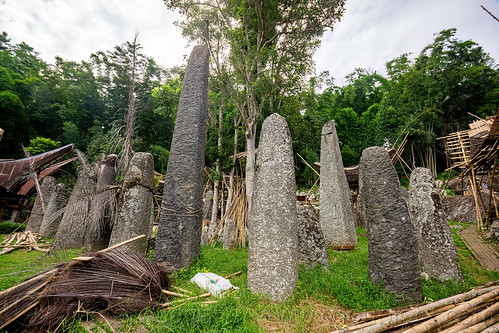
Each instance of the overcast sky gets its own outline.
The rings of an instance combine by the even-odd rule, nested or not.
[[[92,52],[112,50],[114,46],[132,39],[135,31],[139,31],[139,41],[143,48],[143,53],[154,58],[158,63],[166,67],[182,65],[186,56],[190,51],[178,28],[172,23],[180,18],[177,14],[168,11],[161,0],[0,0],[0,31],[6,31],[15,43],[24,41],[38,51],[43,59],[54,64],[54,57],[59,56],[67,60],[87,60]],[[479,6],[484,6],[499,18],[499,0],[347,0],[346,13],[334,30],[325,34],[322,45],[316,54],[317,73],[327,69],[334,78],[337,85],[342,85],[344,77],[358,67],[384,74],[386,62],[404,53],[418,54],[425,46],[432,42],[435,33],[448,28],[457,28],[457,38],[464,40],[470,39],[478,43],[498,62],[499,58],[499,24]]]

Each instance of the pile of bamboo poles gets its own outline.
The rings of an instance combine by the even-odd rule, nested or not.
[[[48,252],[49,250],[42,247],[49,247],[50,243],[42,240],[40,235],[38,233],[34,233],[28,230],[29,231],[19,232],[13,233],[6,237],[0,244],[1,252],[0,250],[0,255],[8,253],[21,248],[27,249],[29,251],[35,250],[44,252]]]
[[[364,332],[362,333],[395,332],[420,333],[425,332],[440,332],[451,333],[464,332],[468,333],[477,332],[499,332],[499,290],[498,281],[493,281],[467,292],[426,304],[415,305],[394,309],[356,314],[353,318],[355,325],[335,331],[335,333]]]

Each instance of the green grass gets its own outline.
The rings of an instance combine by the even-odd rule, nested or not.
[[[94,316],[95,323],[92,332],[112,332],[110,324],[115,331],[126,332],[146,331],[153,332],[257,332],[273,331],[288,332],[316,332],[331,331],[342,327],[351,313],[356,312],[389,308],[404,305],[378,286],[371,283],[368,278],[368,257],[367,240],[364,229],[358,229],[359,245],[354,251],[328,251],[330,266],[327,271],[321,267],[311,268],[299,267],[299,279],[294,294],[287,300],[281,303],[272,302],[254,295],[247,289],[247,248],[241,248],[234,251],[226,251],[219,245],[212,247],[202,246],[200,257],[188,268],[172,274],[173,285],[192,291],[194,296],[205,292],[189,282],[190,278],[198,272],[210,271],[223,276],[242,270],[242,274],[231,278],[231,283],[242,288],[215,303],[202,306],[201,300],[191,302],[170,311],[162,310],[148,310],[140,315],[120,317],[118,322],[108,322],[98,316]],[[472,287],[493,280],[499,280],[499,272],[487,271],[477,262],[456,233],[456,228],[452,230],[465,282],[450,281],[442,282],[433,279],[423,282],[423,293],[426,300],[435,300],[466,291]],[[23,253],[18,250],[3,257],[0,261],[0,285],[3,290],[15,281],[3,282],[5,273],[11,265],[17,267],[13,271],[20,271],[24,261],[25,267],[30,267],[26,263],[36,259],[39,253]],[[65,326],[68,332],[86,331],[82,322],[76,321]]]

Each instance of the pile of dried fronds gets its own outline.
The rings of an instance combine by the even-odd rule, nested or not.
[[[24,331],[37,332],[56,331],[64,319],[71,318],[81,314],[98,313],[105,313],[113,315],[137,313],[148,307],[158,307],[161,303],[163,290],[169,288],[169,282],[165,271],[161,266],[146,259],[142,256],[127,254],[117,251],[107,253],[101,252],[92,253],[87,257],[80,257],[68,263],[61,264],[55,268],[30,279],[21,284],[0,293],[0,329],[7,327]]]
[[[426,304],[409,306],[401,308],[363,313],[355,315],[353,320],[360,323],[334,332],[332,333],[363,332],[368,333],[385,332],[409,332],[413,333],[430,332],[443,332],[447,333],[456,332],[499,332],[499,290],[498,281],[493,281],[467,292]]]
[[[44,249],[41,247],[49,247],[51,243],[41,240],[41,236],[37,233],[34,233],[30,231],[25,231],[23,232],[19,232],[13,233],[6,237],[0,244],[1,252],[0,250],[0,255],[8,253],[20,248],[25,248],[29,251],[35,250],[44,252],[48,252],[48,249]]]

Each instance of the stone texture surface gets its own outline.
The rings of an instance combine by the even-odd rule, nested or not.
[[[426,273],[431,277],[441,280],[446,280],[453,279],[462,280],[463,278],[459,264],[456,250],[449,225],[447,221],[433,176],[430,170],[425,168],[417,168],[413,170],[410,178],[409,193],[409,213],[411,221],[414,227],[418,248],[419,260],[421,271]]]
[[[44,215],[42,209],[42,198],[38,194],[36,198],[26,228],[26,230],[29,230],[33,232],[39,232],[42,224]],[[42,194],[45,210],[46,210],[48,204],[52,193],[57,183],[54,177],[48,176],[41,181],[40,188]]]
[[[207,191],[204,199],[203,212],[203,220],[208,220],[208,222],[211,218],[212,209],[213,201],[213,191],[209,190],[211,191]]]
[[[399,179],[391,160],[385,149],[381,147],[371,147],[364,150],[360,162],[360,176],[363,186],[363,194],[367,227],[369,260],[369,276],[372,283],[382,283],[387,291],[393,293],[398,297],[410,301],[422,301],[422,288],[419,268],[417,264],[418,257],[416,240],[414,228],[410,221],[407,206],[401,194]]]
[[[202,231],[201,238],[201,245],[209,245],[208,228],[210,227],[206,226],[205,226]]]
[[[172,141],[165,182],[158,229],[158,235],[155,250],[154,260],[163,262],[175,269],[189,266],[194,258],[200,254],[200,244],[203,208],[203,175],[206,138],[207,94],[209,63],[209,52],[207,46],[195,46],[190,56],[184,78]]]
[[[442,204],[446,213],[446,217],[447,221],[464,222],[471,222],[476,223],[477,219],[475,201],[473,195],[457,195],[455,196],[448,196],[442,197]],[[482,198],[487,208],[488,206],[488,195],[482,195]]]
[[[118,156],[114,153],[103,158],[98,167],[97,176],[97,186],[95,195],[93,196],[89,216],[89,225],[87,230],[85,246],[89,251],[98,251],[107,247],[109,243],[112,227],[112,223],[115,212],[116,193],[116,189],[112,188],[114,184],[116,171],[116,163]]]
[[[252,208],[248,215],[248,223],[250,235],[248,261],[248,287],[255,293],[264,295],[275,301],[282,301],[286,299],[293,293],[298,277],[298,227],[296,215],[296,189],[293,153],[290,133],[285,119],[277,114],[272,114],[263,122],[256,165],[255,183]]]
[[[236,247],[236,240],[235,225],[233,220],[231,219],[227,219],[225,223],[223,234],[223,247],[226,249],[234,250]]]
[[[320,222],[325,238],[326,244],[334,248],[354,247],[357,243],[355,224],[353,212],[350,197],[350,192],[344,169],[334,121],[332,120],[323,126],[321,138],[321,167],[320,172],[321,176],[320,181]]]
[[[322,265],[323,268],[327,269],[329,268],[329,264],[325,242],[322,230],[320,226],[318,214],[310,208],[297,202],[296,206],[298,223],[298,243],[299,263],[312,267],[314,267],[318,264]]]
[[[367,228],[366,222],[365,211],[364,199],[362,179],[359,176],[359,188],[357,198],[356,216],[355,214],[356,221],[355,222],[357,227]]]
[[[499,220],[495,220],[491,225],[485,234],[485,239],[489,241],[490,242],[498,242],[499,240]]]
[[[146,237],[121,247],[120,250],[132,253],[144,253],[147,245],[147,241],[152,229],[151,212],[153,205],[153,196],[152,191],[154,184],[154,162],[153,157],[150,153],[138,152],[133,155],[127,172],[124,181],[124,190],[121,195],[118,208],[116,221],[113,227],[109,243],[109,247],[142,234],[146,235]]]
[[[42,237],[53,238],[57,231],[63,215],[63,211],[62,210],[65,206],[67,202],[66,189],[65,184],[59,182],[54,188],[48,203],[46,207],[46,213],[43,218],[42,224],[39,232]]]
[[[80,170],[79,175],[72,192],[61,221],[57,232],[54,239],[53,247],[56,249],[66,249],[84,246],[88,224],[88,217],[92,195],[95,193],[97,178],[95,168],[86,168],[84,167]]]

